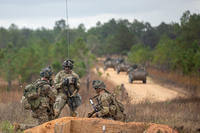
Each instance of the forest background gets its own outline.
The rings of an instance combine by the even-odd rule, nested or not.
[[[97,57],[104,57],[114,55],[122,56],[126,57],[127,61],[132,64],[140,64],[145,65],[150,76],[156,76],[152,79],[164,79],[176,85],[181,85],[187,90],[187,94],[193,95],[187,99],[177,99],[170,101],[154,103],[147,102],[136,105],[128,105],[128,115],[131,121],[150,122],[170,125],[172,127],[184,127],[186,133],[199,128],[199,97],[194,97],[200,89],[200,14],[191,14],[190,11],[185,11],[180,19],[179,23],[168,23],[163,22],[157,26],[153,26],[148,22],[134,20],[131,22],[125,19],[112,19],[105,23],[97,22],[96,26],[89,29],[85,28],[84,24],[80,24],[77,28],[69,28],[64,19],[56,21],[53,29],[48,29],[44,27],[36,29],[20,28],[13,23],[9,28],[0,27],[0,116],[0,129],[7,131],[13,130],[11,123],[16,121],[29,123],[33,122],[29,112],[25,112],[22,108],[20,101],[24,86],[29,83],[33,82],[39,75],[40,70],[45,67],[50,65],[53,69],[55,74],[62,69],[62,62],[68,58],[75,60],[74,70],[82,77],[82,85],[85,86],[85,82],[86,76],[93,65]],[[89,109],[88,98],[93,95],[91,89],[89,93],[82,89],[81,95],[85,103],[80,110]],[[69,33],[69,39],[67,39],[67,33]],[[64,117],[68,113],[64,112]],[[106,82],[107,86],[110,84]],[[145,112],[140,114],[139,112]]]
[[[162,71],[172,71],[184,76],[190,76],[198,78],[200,77],[200,14],[191,14],[190,11],[185,11],[180,19],[180,23],[173,23],[167,24],[163,22],[159,25],[153,28],[150,23],[136,20],[136,19],[131,22],[125,19],[120,19],[118,20],[112,19],[105,23],[97,22],[96,26],[86,30],[84,24],[80,24],[77,28],[70,29],[68,27],[63,19],[56,21],[53,29],[47,29],[43,27],[35,30],[26,28],[19,29],[17,25],[13,24],[7,29],[0,26],[0,76],[9,83],[8,84],[7,88],[0,88],[10,90],[12,85],[12,81],[16,80],[21,84],[30,82],[37,77],[41,68],[51,65],[53,68],[55,73],[59,71],[62,67],[61,65],[63,60],[67,58],[69,52],[69,58],[75,60],[75,69],[81,77],[86,74],[90,66],[97,56],[119,55],[123,55],[127,56],[130,63],[135,63],[153,67]],[[70,41],[67,38],[67,34],[68,30],[70,34]],[[69,42],[70,42],[69,50],[67,46]]]

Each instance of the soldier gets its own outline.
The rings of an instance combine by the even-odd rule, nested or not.
[[[81,104],[81,98],[79,94],[78,93],[80,88],[80,84],[79,77],[76,73],[72,71],[73,67],[73,63],[75,63],[71,60],[65,60],[62,65],[63,66],[63,70],[62,70],[56,75],[54,80],[55,86],[58,92],[56,99],[56,101],[54,105],[54,112],[56,117],[60,117],[59,116],[61,112],[61,111],[66,104],[68,104],[70,111],[70,116],[75,117],[77,116],[77,112],[76,111],[77,107]]]
[[[124,84],[120,84],[122,85],[116,87],[114,90],[114,96],[117,97],[118,100],[122,101],[127,100],[128,100],[128,94],[124,86]],[[125,101],[127,102],[129,101]]]
[[[52,72],[50,67],[48,67],[41,70],[40,75],[41,78],[37,80],[33,83],[26,86],[24,90],[24,94],[22,98],[22,103],[25,109],[30,109],[32,114],[32,117],[37,119],[38,123],[36,124],[29,125],[25,124],[17,124],[17,123],[14,125],[16,130],[19,129],[24,130],[41,124],[51,120],[55,118],[53,110],[53,104],[55,101],[56,90],[50,85],[52,85],[51,80]]]
[[[124,108],[122,104],[116,100],[116,98],[110,93],[105,89],[106,87],[103,81],[95,80],[92,83],[92,85],[95,90],[97,94],[94,98],[96,99],[97,103],[97,104],[95,107],[93,104],[94,110],[94,111],[90,113],[88,113],[88,117],[98,117],[108,119],[118,120],[123,121],[125,120]],[[91,98],[90,100],[92,100]]]

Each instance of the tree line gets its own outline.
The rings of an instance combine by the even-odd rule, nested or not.
[[[0,30],[0,73],[1,77],[8,82],[8,91],[11,87],[13,80],[17,80],[21,83],[33,81],[37,76],[38,78],[41,68],[45,67],[49,65],[53,68],[55,74],[62,69],[62,62],[69,57],[69,58],[74,60],[75,64],[74,68],[76,72],[80,75],[80,77],[84,75],[87,71],[96,57],[91,52],[85,41],[83,36],[86,34],[84,26],[81,24],[78,28],[74,29],[69,29],[66,24],[64,20],[60,20],[55,23],[54,29],[50,30],[45,28],[41,28],[36,30],[28,29],[27,28],[19,29],[14,23],[7,29],[1,27]],[[68,29],[70,33],[70,43],[68,46],[67,33]]]
[[[155,67],[159,69],[166,70],[178,71],[182,74],[187,75],[195,75],[200,76],[200,14],[191,14],[190,11],[185,11],[180,19],[180,23],[173,23],[167,24],[163,22],[159,25],[154,27],[148,22],[143,22],[136,20],[130,22],[127,20],[119,20],[111,19],[109,22],[102,24],[99,21],[96,26],[88,30],[88,34],[87,38],[88,44],[92,45],[92,51],[98,55],[117,54],[124,55],[128,55],[128,60],[132,63],[136,63],[146,65],[150,65]]]
[[[70,28],[66,25],[65,20],[60,20],[56,21],[53,29],[47,29],[43,27],[35,30],[26,28],[19,29],[14,23],[7,29],[0,26],[0,71],[1,77],[5,79],[8,82],[9,86],[13,80],[19,80],[19,82],[30,82],[39,72],[41,68],[51,64],[55,72],[61,69],[61,64],[63,60],[67,58],[67,47],[69,40],[67,40],[67,32],[70,31],[70,43],[69,52],[70,58],[75,59],[75,69],[82,77],[87,71],[87,70],[95,59],[95,56],[103,56],[115,54],[122,55],[127,55],[128,59],[131,63],[146,64],[156,67],[160,69],[179,71],[182,73],[187,75],[194,74],[200,75],[200,14],[191,14],[190,11],[185,11],[182,16],[179,23],[172,23],[168,24],[164,22],[157,26],[153,26],[148,22],[139,21],[135,19],[131,22],[126,19],[117,19],[119,20],[112,19],[105,23],[97,22],[96,26],[92,27],[87,30],[83,24],[81,24],[76,28]]]

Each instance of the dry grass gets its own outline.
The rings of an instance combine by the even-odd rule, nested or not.
[[[178,128],[182,127],[183,129],[179,131],[182,132],[188,132],[186,133],[192,132],[196,132],[196,130],[200,128],[200,112],[199,114],[200,106],[200,98],[191,98],[187,99],[175,99],[170,101],[154,103],[151,103],[147,101],[143,103],[132,105],[127,106],[126,110],[128,115],[128,121],[145,122],[150,122],[154,123],[165,124],[175,128],[175,127]]]
[[[199,114],[200,106],[200,98],[189,98],[187,99],[176,99],[169,101],[155,103],[151,103],[148,98],[145,102],[138,104],[126,104],[125,109],[127,115],[128,121],[143,122],[150,122],[168,125],[172,127],[184,128],[179,133],[186,133],[195,132],[196,129],[200,128],[200,112]],[[35,121],[30,116],[30,112],[22,109],[20,102],[22,91],[13,90],[9,92],[0,92],[0,121],[4,121],[7,120],[11,122],[15,121],[25,123],[32,123]],[[82,97],[82,105],[78,108],[78,112],[80,117],[86,117],[88,112],[92,111],[92,107],[89,104],[89,98],[95,95],[95,91],[90,87],[87,91],[86,82],[86,77],[81,78],[81,87],[80,94]],[[106,85],[108,90],[112,92],[115,87],[112,83],[91,72],[90,81],[95,79],[99,79],[104,81]],[[67,106],[63,110],[61,116],[69,116],[69,110]],[[154,73],[156,72],[151,72]]]
[[[0,98],[0,121],[8,121],[12,123],[15,122],[21,122],[32,123],[36,121],[31,117],[30,111],[28,111],[24,110],[20,102],[22,95],[22,89],[17,89],[20,87],[15,84],[15,86],[14,84],[12,89],[11,87],[11,91],[6,91],[6,89],[2,87],[7,87],[1,85]]]
[[[12,103],[17,101],[21,101],[20,100],[22,96],[22,90],[14,90],[10,91],[1,91],[0,94],[0,103]]]
[[[200,77],[194,76],[187,76],[183,75],[173,72],[163,71],[153,68],[148,68],[147,70],[149,74],[153,79],[158,81],[162,83],[166,83],[175,85],[181,87],[183,87],[186,91],[192,95],[199,96],[200,96]]]

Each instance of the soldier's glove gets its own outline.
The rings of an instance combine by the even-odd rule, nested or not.
[[[95,114],[95,117],[100,117],[99,113],[97,111]]]
[[[93,111],[89,113],[88,114],[88,118],[93,118],[97,116],[95,114],[97,113],[94,111]]]
[[[88,118],[92,117],[92,113],[93,114],[91,111],[89,114],[88,112]]]

